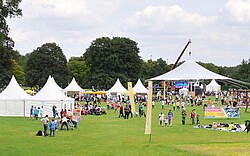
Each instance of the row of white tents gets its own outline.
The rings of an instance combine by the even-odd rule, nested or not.
[[[29,116],[30,114],[30,109],[32,105],[38,107],[44,106],[43,107],[43,114],[47,115],[52,116],[52,107],[54,104],[59,112],[62,109],[72,109],[74,105],[74,99],[72,98],[67,97],[63,92],[62,88],[58,86],[53,78],[49,76],[48,80],[44,86],[36,95],[32,96],[28,95],[19,85],[16,80],[14,76],[13,76],[10,82],[6,88],[6,89],[1,92],[3,93],[0,93],[0,116]]]
[[[32,105],[38,107],[43,106],[43,114],[51,116],[53,115],[52,110],[52,106],[56,106],[58,111],[61,111],[61,109],[68,109],[72,110],[74,106],[74,99],[67,96],[68,93],[71,92],[71,94],[79,94],[84,91],[77,83],[73,77],[72,82],[64,89],[58,86],[53,77],[49,76],[49,77],[43,88],[36,94],[32,96],[26,93],[19,85],[13,75],[11,80],[7,87],[0,94],[0,116],[26,116],[26,117],[30,115],[30,109]],[[127,92],[127,88],[123,87],[119,79],[117,79],[116,83],[111,89],[106,92],[109,94],[122,94]],[[137,83],[134,88],[134,93],[147,93],[148,91],[143,85],[139,79]]]

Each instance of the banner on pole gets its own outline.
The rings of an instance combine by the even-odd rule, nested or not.
[[[73,119],[78,121],[81,120],[81,110],[79,109],[73,109]]]
[[[134,97],[132,85],[132,82],[128,82],[129,98],[130,100],[131,108],[132,110],[131,111],[134,115],[135,112],[135,108]]]
[[[240,112],[239,108],[227,108],[211,107],[205,107],[205,118],[240,118]]]
[[[148,84],[148,93],[149,91],[148,96],[148,101],[147,112],[146,121],[145,134],[151,134],[151,121],[152,115],[151,117],[152,113],[152,81],[149,81]]]

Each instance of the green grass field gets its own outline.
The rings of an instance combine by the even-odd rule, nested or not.
[[[188,117],[186,126],[181,125],[181,118],[180,111],[174,111],[173,127],[161,127],[159,124],[158,116],[161,111],[166,115],[168,111],[161,109],[161,103],[156,103],[156,108],[153,109],[152,118],[152,142],[149,144],[149,135],[144,135],[146,118],[142,117],[137,117],[127,120],[122,118],[118,118],[118,114],[114,114],[113,110],[108,110],[107,115],[97,116],[83,116],[81,123],[78,124],[78,129],[71,131],[56,131],[56,137],[43,137],[35,136],[38,130],[43,130],[43,124],[39,121],[34,121],[21,117],[0,117],[1,128],[0,129],[0,155],[144,155],[200,155],[204,154],[211,155],[250,155],[250,135],[245,132],[239,133],[232,133],[223,131],[203,129],[197,129],[190,125],[190,121]],[[242,109],[240,119],[204,119],[204,115],[202,107],[196,107],[197,113],[201,114],[201,124],[208,125],[215,121],[218,122],[229,123],[233,121],[237,123],[250,119],[250,112],[245,113]],[[187,107],[188,115],[194,107]]]

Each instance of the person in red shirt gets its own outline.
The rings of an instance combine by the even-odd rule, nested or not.
[[[190,113],[191,125],[194,125],[195,123],[195,119],[196,113],[195,115],[195,110],[192,110],[191,115]]]
[[[124,117],[123,110],[123,106],[121,104],[120,109],[119,119],[121,117]]]

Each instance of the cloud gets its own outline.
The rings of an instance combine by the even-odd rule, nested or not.
[[[217,19],[217,17],[208,17],[202,16],[196,13],[190,13],[186,11],[177,5],[173,5],[175,6],[149,6],[141,11],[136,12],[136,14],[131,17],[127,18],[124,23],[123,29],[126,31],[135,30],[141,30],[141,29],[150,31],[155,32],[167,32],[182,33],[187,31],[191,32],[196,31],[196,28],[201,27],[205,27],[210,25],[214,23]]]
[[[223,20],[233,25],[249,25],[250,23],[250,0],[245,1],[243,0],[229,0],[221,10],[221,20]]]

